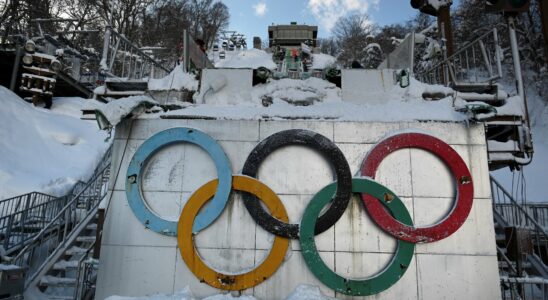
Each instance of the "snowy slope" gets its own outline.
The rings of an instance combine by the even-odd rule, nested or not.
[[[0,200],[33,191],[38,191],[58,196],[66,193],[79,180],[85,181],[90,177],[97,162],[108,148],[109,144],[104,141],[107,137],[106,133],[100,131],[94,122],[80,120],[80,108],[86,100],[79,98],[54,99],[52,111],[34,107],[4,87],[0,86],[0,101],[2,105],[0,112],[0,119],[3,123],[0,127]]]
[[[150,79],[148,83],[148,90],[178,90],[185,89],[194,91],[198,89],[198,82],[193,76],[189,74],[184,72],[182,66],[178,64],[169,75],[163,78],[157,79]]]

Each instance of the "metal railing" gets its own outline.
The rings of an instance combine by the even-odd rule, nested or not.
[[[76,279],[76,286],[74,292],[74,299],[90,299],[94,296],[95,290],[95,284],[97,277],[98,261],[91,257],[92,250],[95,248],[96,240],[87,250],[85,254],[79,259],[78,264],[78,269]]]
[[[105,30],[102,58],[100,64],[101,72],[110,79],[129,80],[144,80],[150,78],[161,78],[166,76],[170,71],[167,67],[143,51],[124,36],[116,31],[111,27],[107,26]]]
[[[33,238],[31,242],[12,259],[12,263],[27,268],[26,277],[26,285],[28,285],[45,266],[49,259],[70,242],[73,237],[78,234],[87,218],[89,216],[95,212],[100,202],[107,193],[107,185],[110,169],[110,163],[92,178],[80,192],[68,202],[48,224]]]
[[[527,208],[522,206],[518,202],[514,200],[510,193],[503,188],[498,181],[491,176],[490,178],[492,194],[492,199],[493,211],[495,215],[502,218],[506,224],[504,225],[511,226],[522,227],[530,229],[535,252],[544,262],[548,257],[548,235],[544,227],[540,224],[539,220],[534,218],[529,212]]]
[[[67,204],[68,197],[56,197],[36,192],[34,192],[0,201],[0,237],[2,240],[2,246],[8,255],[23,247],[43,228],[54,219],[54,218],[62,209]]]
[[[504,300],[509,299],[514,300],[543,300],[547,299],[548,295],[548,279],[541,278],[537,277],[511,277],[501,276],[501,298]]]
[[[548,227],[548,204],[521,204],[521,206],[533,220],[534,220],[542,227],[546,230]],[[513,204],[507,203],[496,203],[497,211],[501,212],[508,220],[509,224],[514,225],[522,225],[522,221],[526,223],[526,226],[530,226],[527,219],[524,219],[518,212],[517,214]]]
[[[416,78],[422,82],[432,84],[441,84],[446,86],[457,83],[466,83],[470,84],[477,83],[490,83],[502,77],[502,50],[500,49],[498,35],[496,28],[495,28],[466,45],[449,57],[430,68],[422,72],[416,72]]]

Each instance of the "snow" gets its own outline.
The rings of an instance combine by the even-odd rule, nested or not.
[[[148,90],[180,90],[185,89],[194,91],[198,89],[198,82],[193,75],[184,72],[182,65],[178,65],[180,66],[175,67],[169,75],[163,78],[159,79],[150,79],[148,83]]]
[[[0,264],[0,271],[16,270],[21,268],[21,267],[16,265],[12,265]]]
[[[80,120],[81,112],[76,112],[76,107],[82,105],[86,100],[79,98],[71,98],[58,101],[59,97],[54,100],[52,110],[37,108],[23,100],[5,87],[0,86],[0,100],[2,104],[0,111],[0,118],[2,122],[0,129],[0,200],[35,191],[58,196],[65,195],[77,181],[85,181],[90,177],[97,163],[110,145],[104,141],[107,135],[99,130],[94,122]]]
[[[180,291],[170,295],[162,294],[158,294],[141,297],[133,297],[111,296],[106,298],[105,300],[195,300],[200,299],[194,297],[190,289],[187,287]],[[322,294],[319,287],[311,285],[298,285],[295,289],[285,300],[332,300],[336,298],[328,297]],[[203,298],[201,300],[231,300],[235,299],[244,300],[256,300],[254,296],[242,295],[234,296],[230,294],[218,294]]]
[[[164,113],[171,116],[204,117],[220,119],[247,120],[272,119],[308,119],[350,121],[371,121],[390,122],[424,120],[454,121],[459,122],[467,120],[466,115],[455,111],[452,96],[436,101],[427,101],[422,98],[423,92],[427,89],[436,91],[436,87],[429,86],[412,79],[410,85],[404,89],[396,85],[382,93],[374,93],[380,104],[355,104],[342,101],[342,91],[330,82],[315,78],[310,78],[306,80],[296,80],[290,79],[274,80],[267,84],[258,85],[251,88],[251,97],[236,93],[227,93],[222,88],[219,92],[207,97],[214,97],[210,104],[204,104],[194,105],[181,110],[176,110]],[[159,114],[148,114],[142,118],[158,118]],[[365,100],[369,95],[364,95]],[[235,105],[231,103],[240,103]]]
[[[452,0],[428,0],[427,2],[434,8],[437,10],[439,10],[440,7],[450,5],[452,2]]]
[[[336,61],[336,58],[330,55],[321,53],[317,53],[319,54],[312,54],[313,61],[312,68],[313,69],[325,69],[326,67],[335,65]]]
[[[148,96],[132,96],[120,99],[105,104],[97,102],[88,102],[90,103],[83,108],[87,110],[95,110],[101,129],[111,128],[117,125],[123,118],[132,114],[136,114],[137,115],[143,112],[146,107],[151,107],[159,104]]]
[[[276,65],[272,59],[272,55],[263,50],[255,49],[250,49],[242,51],[237,50],[235,51],[226,51],[226,59],[218,59],[215,56],[214,63],[216,68],[251,68],[256,69],[260,67],[265,67],[269,69],[275,69]]]

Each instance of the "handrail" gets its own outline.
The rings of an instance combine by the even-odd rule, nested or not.
[[[539,231],[546,236],[548,236],[548,235],[545,230],[535,219],[531,217],[525,209],[523,209],[521,205],[516,201],[513,198],[509,192],[505,190],[499,182],[492,176],[490,176],[491,181],[497,188],[501,190],[513,205],[521,212],[522,212],[525,217],[526,218],[534,225],[535,229]],[[493,197],[493,201],[495,202],[495,197]]]
[[[88,258],[91,252],[95,247],[96,242],[95,240],[87,250],[85,254],[78,260],[78,268],[76,278],[76,286],[74,290],[74,299],[83,299],[82,295],[85,295],[85,290],[84,292],[83,286],[85,285],[87,278],[87,269],[84,265],[84,260]]]
[[[94,175],[94,178],[87,183],[86,188],[82,189],[78,194],[71,199],[55,217],[52,221],[45,226],[32,240],[30,244],[28,245],[13,258],[13,261],[16,261],[22,258],[23,254],[32,246],[32,244],[37,242],[53,225],[57,225],[56,221],[60,220],[65,214],[68,210],[73,205],[89,186],[94,183],[94,180],[99,178],[106,169],[110,167],[109,165],[103,169],[101,173]]]
[[[144,52],[138,47],[135,45],[128,39],[123,35],[119,33],[110,27],[107,27],[108,30],[126,43],[141,56],[150,61],[154,66],[159,68],[169,73],[170,71],[154,59]]]
[[[483,82],[490,82],[502,78],[502,59],[501,52],[499,48],[499,42],[497,28],[493,29],[480,36],[473,41],[467,44],[461,48],[452,55],[448,57],[431,67],[421,72],[415,72],[418,79],[425,83],[449,85],[451,83],[455,83],[459,82],[459,75],[474,77],[470,82],[480,83]],[[494,53],[488,53],[484,40],[492,34],[494,46],[493,49]],[[481,73],[478,77],[478,65],[484,64],[486,73],[490,76],[486,78],[481,78]],[[494,54],[493,61],[492,61],[489,54]],[[470,74],[473,69],[474,75]],[[492,64],[496,64],[495,69]],[[480,47],[477,49],[474,47]],[[454,64],[460,64],[457,66]]]
[[[163,77],[171,71],[155,59],[146,53],[139,47],[134,44],[122,34],[119,33],[108,25],[105,30],[104,41],[99,72],[104,76],[110,79],[110,81],[119,79],[124,81],[129,79],[140,80],[144,80],[149,78],[153,78]],[[155,71],[160,71],[157,75]]]

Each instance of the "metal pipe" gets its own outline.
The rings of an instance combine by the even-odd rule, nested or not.
[[[16,52],[16,56],[14,62],[11,79],[10,86],[10,90],[15,91],[16,82],[17,78],[17,74],[18,74],[23,50],[19,43],[17,43]]]
[[[107,71],[108,69],[107,63],[109,44],[111,31],[111,27],[110,26],[106,26],[105,31],[103,48],[102,57],[100,64],[100,70],[103,71]]]

